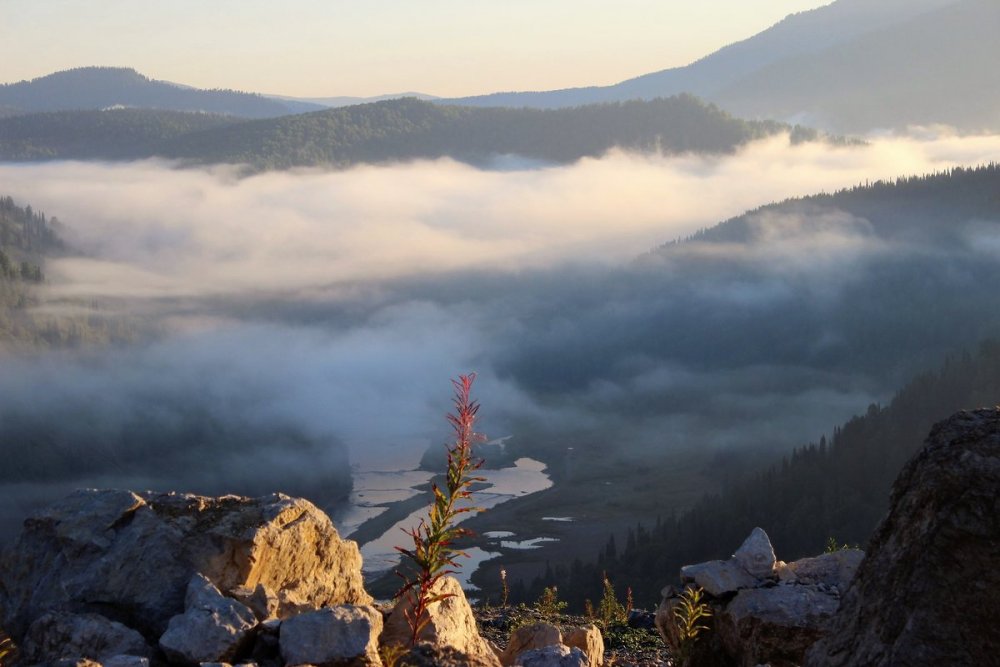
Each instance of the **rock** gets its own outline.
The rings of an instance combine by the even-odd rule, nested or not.
[[[640,629],[655,630],[655,613],[639,609],[632,609],[628,612],[626,625],[634,629]]]
[[[754,578],[766,578],[772,576],[776,562],[775,552],[768,536],[762,528],[756,527],[733,555],[732,559]]]
[[[49,610],[82,613],[96,611],[154,638],[164,633],[169,619],[183,611],[186,586],[196,571],[204,574],[224,593],[243,588],[255,591],[260,584],[277,602],[276,616],[283,617],[299,610],[344,603],[367,604],[372,600],[363,589],[360,554],[355,543],[341,539],[327,516],[308,501],[275,494],[254,499],[232,496],[212,498],[184,494],[86,490],[76,492],[28,519],[0,574],[0,607],[6,614],[0,625],[17,637],[23,635],[31,621]]]
[[[714,631],[725,653],[736,658],[739,664],[751,666],[764,663],[781,664],[800,664],[805,651],[823,634],[823,624],[837,611],[838,598],[806,586],[780,586],[776,587],[742,590],[722,609],[716,612]]]
[[[310,664],[317,665],[362,665],[381,666],[378,641],[383,628],[382,614],[372,606],[339,605],[301,614],[282,621],[280,629],[280,652],[286,665]]]
[[[133,655],[116,655],[102,661],[103,667],[150,667],[150,659],[146,657],[142,657]]]
[[[457,652],[467,654],[476,660],[499,667],[500,663],[487,642],[480,636],[472,610],[458,581],[452,577],[443,577],[431,592],[435,595],[449,595],[446,599],[431,605],[428,611],[429,621],[419,636],[419,641],[428,643],[435,648],[449,647]],[[383,645],[409,646],[411,631],[404,613],[412,608],[410,600],[405,596],[395,605],[387,619],[381,639]]]
[[[548,646],[562,644],[563,640],[560,630],[551,624],[543,623],[536,623],[516,628],[510,635],[507,646],[500,656],[501,665],[507,666],[515,664],[519,655],[527,651]]]
[[[487,661],[480,656],[466,654],[449,647],[436,647],[423,642],[404,654],[397,664],[407,667],[492,667],[496,665],[495,661]]]
[[[599,667],[604,664],[604,644],[601,632],[595,624],[590,624],[585,626],[571,629],[566,632],[563,637],[563,643],[570,648],[579,648],[588,658],[587,666],[592,667]]]
[[[875,532],[852,585],[844,593],[840,609],[831,622],[828,636],[815,644],[807,654],[806,665],[841,667],[860,665],[996,665],[1000,634],[1000,490],[1000,409],[985,409],[956,414],[933,428],[923,449],[906,464],[893,485],[889,512]]]
[[[693,583],[701,588],[711,596],[718,598],[734,593],[738,590],[757,586],[758,581],[733,560],[726,561],[710,561],[698,564],[681,567],[681,580],[685,583]]]
[[[779,570],[779,580],[784,576],[800,583],[807,584],[819,584],[844,588],[852,581],[861,562],[865,555],[863,551],[855,549],[846,549],[810,558],[804,558],[788,564],[783,572]]]
[[[530,650],[520,655],[514,665],[518,667],[585,667],[589,664],[588,659],[580,649],[558,644]]]
[[[32,623],[24,639],[23,648],[26,659],[32,663],[50,662],[62,659],[86,658],[100,663],[119,654],[130,654],[150,658],[152,651],[141,634],[120,623],[115,622],[96,614],[45,613]]]
[[[172,618],[169,622],[167,631],[160,637],[159,645],[170,661],[189,663],[207,663],[226,662],[234,657],[250,643],[257,621],[252,611],[238,601],[227,598],[203,575],[197,574],[192,578],[187,591],[185,612]]]

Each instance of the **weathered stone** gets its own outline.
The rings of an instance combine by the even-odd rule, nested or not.
[[[1000,496],[1000,408],[958,413],[933,428],[923,449],[908,462],[893,485],[889,512],[874,534],[852,585],[844,593],[839,611],[830,623],[828,636],[814,645],[807,654],[806,665],[839,667],[895,665],[996,665],[1000,634]]]
[[[280,604],[278,598],[267,590],[263,584],[259,584],[253,589],[246,587],[237,587],[229,592],[229,596],[237,600],[251,609],[258,620],[265,621],[278,618]]]
[[[419,635],[418,641],[428,643],[435,647],[449,647],[453,650],[473,656],[477,660],[500,667],[499,661],[487,642],[480,636],[472,610],[458,581],[451,577],[443,577],[432,591],[432,595],[448,595],[445,599],[431,605],[428,611],[428,622]],[[383,645],[409,646],[411,631],[405,615],[413,606],[406,595],[395,606],[386,621],[381,640]]]
[[[638,609],[632,609],[628,611],[626,623],[628,627],[635,629],[640,629],[655,630],[655,613],[646,610]]]
[[[852,581],[859,566],[865,555],[863,551],[855,549],[846,549],[810,558],[804,558],[787,564],[786,568],[787,572],[786,577],[790,574],[792,580],[804,584],[822,584],[828,586],[835,586],[839,589],[846,589],[847,585]],[[779,579],[783,576],[779,572]]]
[[[252,640],[252,632],[257,623],[253,612],[243,604],[226,597],[203,575],[197,574],[192,578],[187,591],[185,612],[172,618],[169,622],[167,631],[160,637],[159,646],[171,661],[190,663],[205,663],[226,662],[234,657]]]
[[[733,555],[732,559],[754,578],[766,578],[772,576],[776,562],[775,552],[768,536],[762,528],[756,527]]]
[[[31,662],[50,662],[62,659],[85,658],[99,662],[119,654],[128,654],[147,657],[152,656],[152,651],[141,634],[132,629],[97,614],[46,613],[42,615],[31,624],[25,637],[23,647],[25,657]]]
[[[570,648],[579,648],[587,657],[589,667],[599,667],[604,664],[604,641],[600,630],[594,623],[582,627],[572,628],[566,631],[563,636],[563,643]]]
[[[500,662],[505,666],[513,665],[520,654],[530,650],[564,643],[560,630],[556,626],[545,623],[535,623],[517,628],[510,634],[507,646],[500,656]]]
[[[726,561],[711,561],[682,567],[680,572],[682,581],[686,583],[693,583],[701,588],[710,595],[717,598],[726,596],[742,589],[755,587],[759,582],[733,560]]]
[[[194,573],[201,572],[225,593],[241,588],[255,590],[260,585],[278,601],[277,616],[339,603],[367,604],[372,600],[363,589],[360,554],[355,543],[341,539],[327,516],[307,501],[276,494],[253,499],[233,496],[210,498],[184,494],[86,490],[76,492],[29,519],[1,574],[0,607],[6,614],[0,625],[17,637],[23,635],[31,621],[48,611],[87,612],[96,610],[149,636],[162,635],[170,618],[182,612],[186,587]]]
[[[331,666],[336,665],[381,666],[378,650],[379,637],[383,628],[383,618],[378,610],[370,606],[339,605],[297,615],[283,621],[280,630],[280,651],[285,664],[292,665],[308,664]]]
[[[484,660],[482,656],[466,654],[449,647],[436,647],[426,643],[422,643],[405,653],[397,664],[409,667],[495,667],[496,661]]]
[[[116,655],[102,661],[103,667],[150,667],[150,658],[126,654],[124,655]]]
[[[588,659],[580,649],[559,644],[551,645],[527,651],[519,655],[515,663],[515,667],[588,667]]]
[[[737,664],[751,667],[764,663],[781,664],[785,663],[800,664],[805,651],[823,634],[824,625],[837,609],[839,599],[808,586],[771,586],[773,587],[742,590],[721,610],[716,611],[714,630],[726,653],[736,659]]]

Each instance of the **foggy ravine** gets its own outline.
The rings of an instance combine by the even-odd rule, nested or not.
[[[146,338],[127,348],[45,353],[0,359],[0,425],[43,433],[44,447],[2,437],[3,537],[37,503],[79,486],[132,486],[217,493],[279,490],[327,502],[343,491],[345,459],[365,469],[414,466],[423,450],[447,436],[448,377],[475,369],[485,432],[497,436],[523,430],[599,442],[609,454],[640,458],[684,446],[782,449],[813,439],[895,389],[912,368],[899,365],[866,366],[864,359],[830,362],[819,352],[839,335],[811,336],[875,267],[928,250],[875,237],[863,221],[833,214],[824,220],[761,219],[759,239],[748,245],[693,249],[652,273],[629,262],[646,251],[768,202],[874,180],[988,161],[1000,150],[1000,137],[957,137],[929,131],[918,138],[880,138],[865,147],[841,148],[771,139],[728,157],[644,157],[617,153],[565,167],[484,171],[447,161],[325,172],[270,173],[240,180],[229,167],[185,171],[164,163],[0,165],[4,193],[66,221],[65,237],[82,255],[49,261],[45,310],[100,304],[95,316],[133,317]],[[789,336],[788,355],[765,357],[750,349],[712,349],[688,317],[701,303],[704,330],[794,312],[810,325],[770,333]],[[648,352],[680,332],[676,354]]]

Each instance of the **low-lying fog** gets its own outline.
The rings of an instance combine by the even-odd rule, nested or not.
[[[885,362],[868,359],[886,348],[861,351],[850,309],[880,266],[926,252],[873,235],[864,221],[828,211],[821,220],[761,217],[755,242],[680,250],[655,268],[630,262],[645,251],[774,200],[989,160],[1000,151],[1000,137],[926,136],[876,139],[867,147],[791,146],[784,136],[756,143],[729,157],[646,157],[618,153],[564,167],[484,171],[446,160],[336,172],[302,171],[238,177],[235,168],[177,169],[166,163],[0,165],[2,192],[66,222],[63,235],[79,253],[48,262],[44,309],[132,319],[143,336],[133,345],[0,359],[0,421],[5,527],[35,503],[72,487],[96,485],[248,493],[282,490],[326,501],[342,492],[346,459],[365,470],[413,467],[426,446],[446,440],[451,376],[475,369],[485,431],[492,436],[533,433],[539,453],[578,441],[636,460],[684,447],[785,448],[815,439],[874,400],[885,400],[923,359],[905,357],[941,348],[934,336],[900,347]]]

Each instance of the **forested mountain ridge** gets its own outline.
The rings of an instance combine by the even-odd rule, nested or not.
[[[56,218],[49,220],[43,213],[33,210],[31,206],[19,207],[10,196],[0,197],[0,279],[40,282],[43,278],[41,265],[44,255],[63,246],[56,232],[60,224]]]
[[[614,148],[653,153],[724,153],[755,139],[789,131],[794,142],[820,139],[820,135],[811,129],[768,121],[744,121],[686,94],[666,99],[595,105],[559,110],[449,107],[407,98],[261,120],[242,121],[214,115],[142,110],[124,110],[61,112],[0,119],[0,159],[95,158],[133,159],[163,157],[195,162],[244,164],[256,169],[281,169],[307,166],[346,167],[358,164],[447,157],[476,164],[486,164],[503,155],[550,163],[565,163],[589,156],[597,157]]]
[[[959,410],[996,405],[1000,398],[1000,340],[985,341],[975,353],[965,352],[949,358],[941,368],[919,375],[899,391],[888,406],[870,405],[867,411],[835,429],[831,437],[795,449],[779,461],[716,494],[708,495],[687,512],[662,517],[652,525],[639,524],[628,530],[626,542],[617,546],[613,538],[591,563],[575,562],[571,567],[557,566],[519,592],[527,599],[535,599],[543,587],[557,585],[562,598],[582,607],[584,598],[599,599],[602,572],[606,572],[623,594],[626,587],[632,588],[640,605],[656,605],[660,588],[676,581],[681,565],[730,557],[733,544],[738,544],[757,526],[764,527],[778,551],[787,561],[821,552],[831,539],[837,543],[864,546],[887,508],[891,484],[906,461],[920,448],[931,425]]]
[[[130,68],[118,67],[81,67],[51,74],[30,80],[0,85],[0,107],[7,107],[22,113],[110,108],[118,106],[177,111],[205,112],[251,118],[265,118],[320,109],[320,105],[272,99],[258,94],[229,90],[203,90],[151,79]]]

